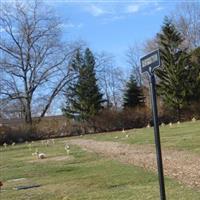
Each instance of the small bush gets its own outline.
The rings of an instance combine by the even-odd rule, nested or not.
[[[0,127],[0,144],[6,143],[8,144],[12,144],[13,142],[18,143],[20,143],[26,141],[35,140],[36,138],[35,134],[34,133],[34,129],[31,127],[27,125],[21,125],[18,127],[11,127],[13,128],[4,125]]]
[[[182,113],[183,117],[182,115],[184,121],[189,120],[191,120],[194,116],[196,119],[200,119],[200,102],[194,102],[192,103],[183,110],[183,115]]]
[[[97,116],[90,120],[90,124],[92,129],[96,132],[100,132],[113,131],[125,129],[137,128],[144,127],[150,120],[150,114],[149,110],[145,107],[138,107],[138,108],[122,110],[121,111],[105,109]]]

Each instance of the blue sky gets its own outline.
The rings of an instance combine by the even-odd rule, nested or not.
[[[69,41],[83,40],[94,52],[101,53],[103,51],[113,55],[115,59],[117,67],[127,68],[126,57],[126,53],[129,47],[133,46],[135,44],[142,46],[145,41],[154,37],[160,30],[165,16],[169,16],[175,9],[178,3],[198,1],[199,0],[120,0],[49,0],[40,0],[48,4],[46,5],[52,7],[63,22],[63,38]],[[22,2],[33,1],[31,0],[17,0]],[[5,2],[12,2],[15,0],[2,0]]]
[[[82,40],[96,53],[106,52],[114,56],[115,63],[115,67],[118,67],[122,69],[126,76],[129,76],[131,68],[127,62],[126,53],[129,47],[130,47],[137,43],[141,46],[146,41],[152,38],[160,31],[164,17],[171,14],[175,9],[177,4],[180,3],[186,2],[186,0],[145,0],[104,0],[43,0],[47,5],[53,7],[58,16],[62,19],[63,35],[65,40],[71,41]],[[61,101],[57,100],[53,107],[54,113],[60,114]],[[12,2],[15,0],[2,0],[5,2]],[[17,0],[25,2],[32,0]],[[187,0],[187,2],[192,2],[192,0]]]
[[[119,1],[115,0],[85,0],[80,1],[72,0],[57,0],[51,1],[45,0],[52,6],[53,6],[57,13],[63,20],[64,35],[65,39],[74,40],[78,39],[86,41],[89,47],[96,52],[104,51],[112,54],[115,58],[117,65],[125,67],[121,65],[126,65],[126,59],[125,54],[128,48],[136,43],[141,44],[152,37],[160,30],[164,16],[169,15],[175,8],[177,4],[185,1],[153,1],[149,0],[143,1],[131,1],[123,0]]]

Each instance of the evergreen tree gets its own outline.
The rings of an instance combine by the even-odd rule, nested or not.
[[[200,99],[200,47],[199,47],[195,49],[191,52],[191,57],[192,71],[193,69],[191,80],[192,87],[191,89],[191,93],[189,97],[189,101],[192,102],[199,101]]]
[[[78,49],[75,53],[71,60],[70,65],[70,66],[74,73],[74,77],[73,78],[66,87],[65,94],[66,99],[65,106],[62,110],[66,117],[71,118],[75,118],[79,116],[79,113],[76,107],[76,105],[78,102],[78,96],[76,91],[77,83],[80,71],[83,65],[84,61],[80,49]]]
[[[74,118],[76,118],[82,121],[87,120],[94,116],[99,112],[102,107],[103,100],[103,96],[100,92],[95,74],[95,59],[92,53],[89,48],[87,48],[83,56],[80,55],[80,51],[76,54],[75,58],[72,63],[73,68],[76,69],[77,73],[78,73],[78,77],[77,81],[72,83],[69,89],[69,94],[66,108],[64,109],[63,110],[65,114],[69,117]]]
[[[123,107],[126,108],[132,108],[138,106],[142,106],[144,105],[144,101],[145,97],[143,95],[141,87],[138,86],[135,78],[133,75],[131,75],[129,80],[126,85],[126,89],[124,95],[123,102],[124,100]]]
[[[159,79],[158,90],[164,101],[166,105],[173,109],[177,111],[177,115],[180,120],[181,110],[187,102],[187,97],[189,96],[191,87],[191,80],[192,72],[190,62],[189,63],[190,58],[186,51],[181,49],[180,47],[183,41],[182,37],[170,20],[166,19],[162,28],[162,33],[158,34],[160,50],[161,50],[161,55],[162,67],[157,70],[157,75]]]

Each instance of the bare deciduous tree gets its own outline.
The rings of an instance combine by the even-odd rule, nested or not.
[[[143,51],[144,53],[148,53],[159,48],[159,45],[158,38],[156,35],[155,37],[146,41],[143,46]]]
[[[136,43],[130,47],[129,48],[126,55],[127,57],[127,62],[130,66],[132,69],[132,73],[134,73],[134,75],[138,84],[138,86],[142,86],[149,87],[149,79],[147,74],[146,73],[142,74],[140,68],[141,68],[140,59],[145,53],[149,53],[149,52],[158,48],[157,43],[157,42],[153,40],[150,40],[146,42],[144,46],[141,45]]]
[[[106,102],[107,102],[107,106],[108,108],[113,107],[111,108],[117,109],[121,106],[122,102],[123,94],[123,90],[125,86],[125,76],[123,72],[120,68],[114,66],[114,64],[113,57],[105,53],[101,53],[103,54],[97,56],[97,74],[101,90],[105,96]]]
[[[200,3],[199,1],[193,2],[186,2],[178,4],[176,9],[175,10],[172,14],[172,18],[177,28],[184,37],[185,40],[184,45],[185,47],[189,47],[189,49],[191,49],[196,48],[200,46]]]
[[[128,50],[126,55],[127,57],[127,62],[131,68],[132,69],[132,73],[134,73],[135,78],[138,85],[141,86],[142,84],[142,79],[140,71],[140,59],[142,55],[142,50],[140,45],[136,43],[132,46],[130,46]]]
[[[26,123],[32,123],[32,114],[35,106],[38,104],[40,105],[39,119],[45,116],[54,99],[71,78],[71,72],[67,64],[68,58],[75,47],[64,44],[61,40],[61,32],[62,24],[52,11],[39,1],[36,0],[27,2],[24,4],[20,1],[15,3],[2,5],[1,8],[0,23],[1,27],[0,50],[1,55],[0,60],[1,85],[0,98],[3,101],[11,101],[19,103],[23,113],[24,117]]]

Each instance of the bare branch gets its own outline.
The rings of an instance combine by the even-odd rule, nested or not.
[[[68,64],[69,57],[76,47],[66,43],[65,44],[61,43],[61,38],[60,21],[49,8],[48,10],[45,5],[38,1],[34,0],[35,1],[30,1],[25,4],[19,2],[9,7],[5,6],[0,7],[3,14],[0,17],[0,25],[3,27],[4,31],[0,40],[0,50],[1,56],[0,65],[0,69],[3,75],[1,83],[2,85],[1,95],[21,104],[22,112],[24,112],[24,116],[27,123],[32,123],[33,101],[38,97],[39,93],[41,99],[47,96],[49,97],[43,106],[40,114],[40,118],[44,116],[54,99],[68,82],[70,78],[71,74]]]

